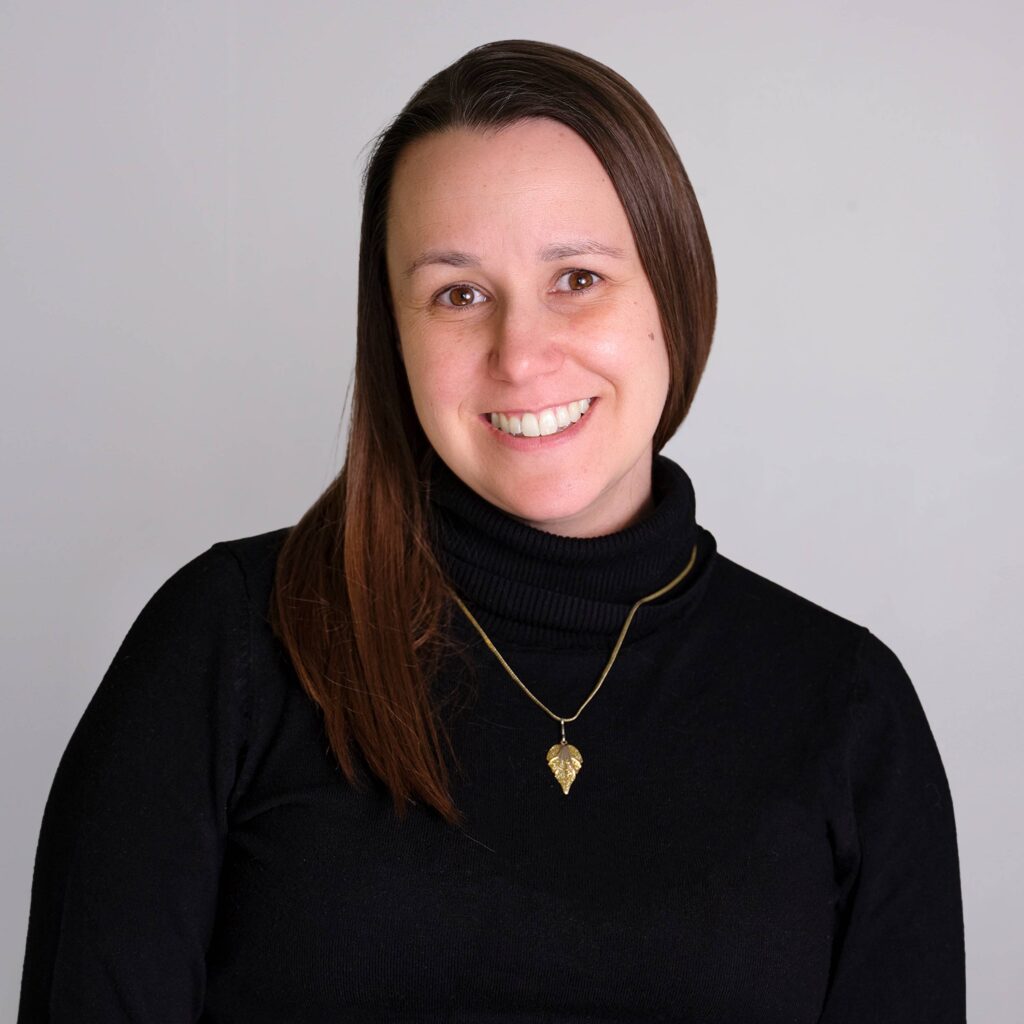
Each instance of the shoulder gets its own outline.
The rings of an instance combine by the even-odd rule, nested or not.
[[[848,666],[853,664],[860,646],[870,634],[866,626],[822,605],[808,596],[798,593],[781,583],[762,575],[718,552],[706,597],[710,618],[717,629],[742,642],[748,650],[820,657],[839,655]]]
[[[895,651],[868,626],[842,615],[718,553],[708,598],[711,611],[708,618],[718,651],[740,650],[735,656],[749,669],[759,664],[774,682],[774,693],[789,691],[797,701],[815,706],[820,699],[841,713],[855,733],[868,733],[881,722],[900,722],[900,728],[915,731],[920,742],[928,743],[928,729],[922,703],[906,669]],[[756,672],[756,678],[764,680],[764,672]]]
[[[879,765],[908,759],[927,769],[930,792],[941,792],[945,784],[941,762],[920,695],[897,653],[875,631],[718,554],[708,595],[706,655],[716,663],[719,672],[736,681],[746,703],[776,715],[773,726],[781,736],[788,721],[800,724],[800,735],[813,735],[833,752],[838,777],[852,772],[880,771]]]
[[[277,554],[290,527],[258,535],[218,541],[180,565],[157,587],[139,613],[127,641],[173,643],[193,648],[245,625],[253,608],[263,609],[269,596]]]
[[[278,556],[286,538],[293,527],[289,526],[254,535],[218,541],[200,557],[223,565],[229,559],[244,582],[249,599],[255,607],[263,607],[272,587]]]
[[[905,715],[919,716],[922,708],[898,654],[878,634],[877,625],[857,621],[740,564],[718,552],[705,600],[707,635],[717,658],[742,665],[745,677],[772,680],[773,692],[790,692],[794,700],[816,702],[817,698],[846,709],[844,713],[856,716],[859,708],[886,706]]]

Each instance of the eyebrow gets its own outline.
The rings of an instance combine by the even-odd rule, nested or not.
[[[540,249],[537,254],[539,259],[547,262],[559,260],[579,255],[602,255],[618,259],[626,259],[626,253],[623,249],[591,239],[552,243]],[[419,269],[428,265],[439,264],[457,267],[479,267],[481,263],[480,257],[464,251],[440,249],[428,249],[416,256],[404,271],[407,279]]]

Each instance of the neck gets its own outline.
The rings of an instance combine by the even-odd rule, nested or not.
[[[430,478],[430,513],[435,549],[452,586],[490,635],[527,644],[558,646],[593,645],[617,634],[632,603],[672,580],[688,562],[695,543],[698,547],[698,563],[677,590],[642,607],[630,631],[630,640],[643,636],[667,610],[662,605],[672,604],[676,613],[698,583],[714,549],[714,537],[695,523],[695,496],[687,473],[665,456],[654,457],[651,489],[643,508],[635,507],[632,521],[617,530],[593,536],[569,536],[522,521],[483,499],[438,459]]]

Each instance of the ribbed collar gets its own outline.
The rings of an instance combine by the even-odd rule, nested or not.
[[[686,578],[666,595],[639,608],[626,642],[638,640],[663,622],[688,615],[704,590],[716,548],[714,536],[695,522],[695,493],[688,474],[669,457],[656,454],[652,467],[653,510],[643,520],[612,534],[590,538],[563,537],[528,526],[481,498],[437,458],[431,470],[430,513],[436,548],[453,587],[487,632],[516,643],[579,647],[617,635],[633,602],[671,581],[687,564],[694,544],[698,547],[697,562]]]

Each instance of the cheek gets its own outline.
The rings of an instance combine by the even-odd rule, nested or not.
[[[647,338],[652,348],[650,355],[651,364],[654,369],[655,378],[667,395],[670,381],[671,371],[670,360],[665,341],[660,332],[660,328],[654,328],[648,334]]]
[[[649,294],[637,304],[636,312],[637,334],[637,362],[649,388],[658,392],[658,397],[662,399],[667,395],[670,379],[670,358],[661,328],[660,313],[653,296]]]
[[[636,359],[636,321],[629,308],[616,308],[595,303],[593,307],[574,311],[572,316],[567,319],[568,334],[580,358],[592,364],[595,369],[602,369],[610,372],[628,364],[631,358]]]
[[[596,309],[573,321],[572,331],[582,357],[594,369],[611,378],[621,379],[627,378],[646,387],[668,388],[669,359],[661,333],[657,309],[638,301],[610,316],[607,311]]]
[[[458,360],[438,346],[434,346],[418,341],[408,341],[403,345],[405,368],[414,403],[421,420],[441,421],[446,415],[457,410],[466,393],[466,385]]]
[[[669,393],[670,381],[670,360],[659,331],[654,330],[644,335],[643,341],[649,346],[646,364],[646,380],[645,384],[646,400],[649,404],[654,423],[659,420]]]

